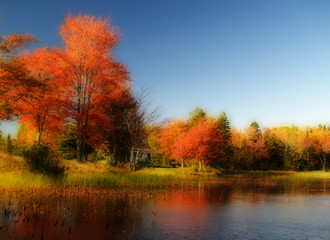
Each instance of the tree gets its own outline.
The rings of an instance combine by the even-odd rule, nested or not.
[[[216,125],[222,137],[223,141],[222,140],[223,146],[222,144],[221,148],[224,149],[225,157],[227,162],[229,161],[233,154],[233,151],[231,143],[231,130],[229,121],[225,112],[222,112],[220,116],[218,117],[216,121]]]
[[[8,61],[16,56],[18,52],[21,48],[29,43],[36,42],[38,42],[35,37],[29,34],[11,34],[13,35],[5,36],[0,36],[0,53],[1,61]]]
[[[17,143],[19,147],[20,147],[31,144],[36,141],[36,129],[28,123],[23,123],[22,125],[21,123],[19,130],[18,128],[17,137]]]
[[[280,170],[278,169],[283,169],[284,163],[284,145],[276,136],[272,131],[271,129],[267,129],[264,135],[265,140],[265,144],[268,150],[269,156],[269,161],[267,164],[267,169],[275,169]]]
[[[269,152],[262,133],[259,128],[258,124],[253,124],[248,128],[246,129],[244,133],[239,132],[235,130],[232,131],[232,143],[234,152],[233,155],[233,164],[237,167],[249,169],[259,169],[263,168],[266,164],[269,157]]]
[[[272,129],[272,131],[279,140],[283,143],[284,147],[284,168],[287,170],[302,170],[305,164],[302,160],[303,160],[303,156],[306,151],[303,142],[306,135],[305,133],[301,131],[298,127],[293,126],[291,127],[281,127]]]
[[[12,34],[12,35],[0,37],[0,105],[0,119],[7,119],[16,114],[14,108],[18,100],[24,98],[24,97],[33,93],[35,89],[41,85],[38,81],[28,76],[18,57],[19,50],[25,46],[30,43],[37,42],[37,41],[32,35],[26,34]]]
[[[245,144],[246,144],[246,152],[247,150],[246,156],[249,166],[253,168],[258,168],[262,165],[264,165],[261,161],[265,160],[265,159],[269,158],[269,155],[267,147],[261,131],[259,128],[259,126],[256,122],[252,122],[250,126],[246,131],[247,137]]]
[[[218,130],[216,123],[213,119],[208,119],[206,120],[201,120],[198,124],[194,126],[185,133],[182,141],[183,143],[181,147],[178,143],[176,146],[180,149],[173,149],[176,151],[180,151],[184,154],[187,154],[187,157],[191,159],[196,159],[199,163],[199,171],[201,171],[203,165],[216,165],[218,161],[224,161],[224,150],[221,148],[223,139]]]
[[[258,123],[256,121],[252,121],[252,124],[251,122],[250,127],[254,128],[257,132],[260,132],[260,128]]]
[[[63,132],[62,136],[59,140],[58,147],[59,152],[62,157],[66,159],[72,159],[77,157],[77,138],[75,126],[71,125],[68,125],[66,129]]]
[[[198,107],[197,107],[188,115],[190,115],[189,120],[189,127],[192,127],[198,124],[198,123],[201,119],[205,119],[206,115],[205,111],[202,109]]]
[[[110,23],[110,19],[105,19],[101,17],[97,18],[87,15],[79,15],[75,17],[68,15],[65,20],[65,22],[60,28],[60,34],[64,41],[64,48],[63,52],[65,76],[62,83],[68,90],[70,103],[68,109],[69,116],[73,119],[76,124],[77,134],[77,157],[78,161],[82,162],[87,160],[87,143],[90,137],[97,132],[98,128],[106,129],[111,128],[111,122],[103,109],[104,104],[112,101],[120,96],[122,91],[125,91],[129,82],[129,76],[124,65],[115,60],[111,51],[119,42],[120,35]]]
[[[110,102],[105,102],[103,105],[104,112],[111,123],[111,127],[107,129],[103,129],[99,128],[100,132],[97,135],[100,141],[97,145],[98,149],[102,149],[110,155],[115,165],[118,162],[130,162],[130,169],[135,171],[135,165],[138,161],[143,149],[148,148],[148,135],[152,134],[153,131],[158,129],[152,127],[156,119],[158,114],[156,109],[152,111],[148,108],[150,104],[146,101],[149,93],[147,89],[142,89],[139,94],[134,95],[131,89],[127,87],[126,91],[122,91],[119,97]]]
[[[43,133],[46,130],[55,134],[57,132],[61,132],[65,120],[64,111],[64,107],[65,97],[63,91],[58,87],[56,75],[56,64],[54,64],[58,59],[58,54],[56,49],[49,50],[45,48],[35,50],[32,54],[26,52],[20,56],[20,60],[29,76],[35,79],[43,85],[35,89],[33,93],[23,98],[18,100],[16,110],[19,115],[20,123],[29,123],[29,126],[33,126],[37,133],[37,143],[40,144],[42,140]]]
[[[8,153],[12,153],[13,151],[13,147],[11,138],[10,134],[8,134],[7,139],[7,151]]]
[[[175,159],[176,161],[180,162],[182,167],[184,166],[184,159],[185,155],[180,152],[183,148],[181,148],[181,137],[188,129],[188,127],[184,120],[174,120],[170,122],[160,131],[160,132],[158,141],[160,146],[160,151],[164,154],[169,154],[171,158]],[[179,138],[179,140],[175,139]]]
[[[235,168],[242,168],[245,164],[245,156],[244,149],[246,138],[245,134],[242,133],[235,129],[232,129],[231,134],[231,143],[233,151],[233,155],[230,164]]]
[[[303,142],[305,148],[309,158],[310,155],[316,155],[316,158],[318,158],[322,168],[322,170],[326,171],[327,169],[327,157],[330,153],[330,136],[329,131],[324,128],[320,127],[315,129],[310,129]]]
[[[123,92],[122,101],[113,101],[106,107],[106,111],[107,117],[111,120],[112,128],[104,130],[102,135],[104,140],[103,143],[104,149],[107,153],[111,155],[114,161],[115,165],[119,162],[128,161],[128,157],[131,147],[131,138],[129,130],[130,129],[132,134],[132,125],[129,123],[138,116],[134,116],[133,112],[137,113],[136,112],[136,100],[134,99],[129,91]],[[137,127],[137,125],[134,126]]]
[[[327,171],[327,157],[330,153],[330,135],[328,131],[324,131],[319,141],[320,141],[320,145],[321,147],[322,153],[320,157],[320,160],[322,165],[322,169],[325,171]]]

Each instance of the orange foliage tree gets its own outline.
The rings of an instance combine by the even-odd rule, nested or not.
[[[76,18],[70,15],[66,17],[65,22],[60,28],[60,34],[64,41],[64,48],[63,52],[64,58],[64,67],[66,78],[62,79],[62,84],[66,88],[69,95],[68,114],[73,118],[76,123],[77,133],[78,138],[77,145],[77,155],[78,161],[83,161],[87,160],[86,144],[90,136],[97,133],[96,128],[111,128],[111,121],[103,110],[104,103],[120,98],[122,91],[125,91],[129,84],[130,79],[125,66],[115,60],[111,50],[118,44],[120,35],[110,23],[110,19],[105,19],[101,17],[97,18],[87,15],[78,15]]]
[[[263,165],[262,161],[269,158],[268,147],[267,149],[263,135],[261,131],[258,127],[252,125],[246,130],[247,136],[245,143],[246,156],[248,164],[251,166],[257,166],[257,168]]]
[[[31,35],[27,34],[12,34],[12,35],[0,37],[0,105],[0,119],[9,118],[13,115],[17,114],[14,109],[18,100],[23,98],[28,95],[32,94],[36,87],[40,86],[40,84],[32,78],[27,75],[25,70],[22,65],[17,56],[21,48],[29,43],[38,41]]]
[[[64,110],[65,98],[65,94],[59,87],[57,83],[56,73],[54,70],[57,65],[55,64],[59,59],[56,50],[49,50],[45,48],[38,49],[31,54],[27,52],[20,57],[22,63],[28,74],[42,84],[39,88],[35,88],[34,92],[22,99],[18,100],[16,108],[19,113],[20,123],[28,123],[28,126],[32,126],[37,131],[37,144],[41,143],[44,130],[53,134],[61,132],[65,118],[63,108]]]
[[[160,147],[159,151],[163,153],[164,154],[169,154],[169,157],[171,157],[180,162],[182,167],[184,166],[184,158],[185,154],[178,149],[178,143],[180,147],[184,145],[182,144],[184,143],[181,144],[183,134],[188,130],[188,126],[187,125],[184,121],[180,120],[175,120],[170,122],[160,131],[158,141]],[[183,151],[183,147],[181,147],[181,151]]]
[[[256,169],[263,168],[263,166],[267,165],[267,162],[263,162],[269,159],[269,154],[267,146],[265,143],[265,140],[263,134],[259,128],[257,123],[253,122],[250,127],[245,130],[245,132],[238,132],[237,130],[233,130],[231,136],[231,140],[234,150],[233,158],[232,161],[236,168],[241,168]]]
[[[320,162],[322,167],[322,170],[327,170],[327,157],[330,153],[330,134],[328,130],[319,128],[317,129],[311,129],[308,133],[306,137],[304,138],[303,145],[305,147],[308,161],[310,158],[309,154],[314,154],[318,156]]]
[[[183,137],[177,139],[174,150],[174,155],[186,156],[185,160],[197,160],[199,163],[199,171],[201,171],[203,165],[216,165],[220,161],[225,160],[224,151],[222,147],[223,138],[218,129],[216,123],[213,119],[208,119],[206,120],[202,119],[197,123],[183,135]],[[180,144],[177,142],[180,141]]]

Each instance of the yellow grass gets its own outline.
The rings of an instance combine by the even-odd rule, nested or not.
[[[19,156],[15,156],[4,152],[0,151],[0,172],[4,172],[23,171],[27,171],[28,169],[28,168],[23,158]]]
[[[94,163],[89,162],[85,163],[79,163],[74,160],[62,160],[61,163],[65,168],[65,175],[59,178],[49,177],[39,173],[30,173],[23,158],[19,156],[14,156],[0,151],[0,187],[50,187],[54,186],[75,187],[98,187],[129,186],[142,186],[163,187],[177,185],[183,183],[193,183],[201,177],[205,180],[211,178],[215,180],[228,177],[233,178],[259,177],[263,178],[265,177],[275,179],[319,179],[330,178],[330,172],[317,171],[309,172],[268,171],[225,171],[221,174],[213,170],[208,173],[198,173],[189,167],[181,168],[145,168],[134,172],[130,172],[126,169],[110,167],[105,160]]]
[[[301,172],[289,171],[224,171],[221,176],[227,177],[225,176],[234,177],[263,177],[280,178],[301,179],[299,178],[314,179],[323,179],[330,178],[330,172],[320,171],[305,171]]]

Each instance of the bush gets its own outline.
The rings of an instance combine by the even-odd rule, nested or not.
[[[102,151],[100,150],[95,150],[95,151],[88,155],[88,161],[93,162],[101,161],[102,160],[106,160],[106,158]]]
[[[208,166],[205,166],[204,170],[206,173],[210,173],[212,169],[211,168],[211,167],[207,165]]]
[[[63,174],[64,170],[64,166],[60,166],[58,156],[51,149],[48,145],[40,144],[36,143],[32,145],[23,149],[22,152],[23,156],[29,167],[31,171],[36,171],[41,172],[46,174],[55,175]]]

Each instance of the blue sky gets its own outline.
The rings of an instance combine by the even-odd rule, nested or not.
[[[165,118],[187,118],[189,113],[194,107],[199,106],[215,116],[225,110],[233,126],[239,128],[244,128],[255,120],[263,127],[271,127],[279,125],[305,125],[330,124],[330,1],[194,1],[190,0],[162,1],[143,0],[135,1],[61,1],[22,1],[1,0],[0,5],[0,29],[2,35],[13,33],[32,33],[42,42],[38,46],[61,46],[62,42],[58,34],[58,27],[62,24],[67,13],[87,13],[93,15],[111,16],[113,25],[118,26],[122,36],[122,41],[115,51],[116,57],[128,66],[136,89],[146,86],[152,89],[152,104],[161,108]],[[6,123],[1,126],[3,133],[14,128]]]

